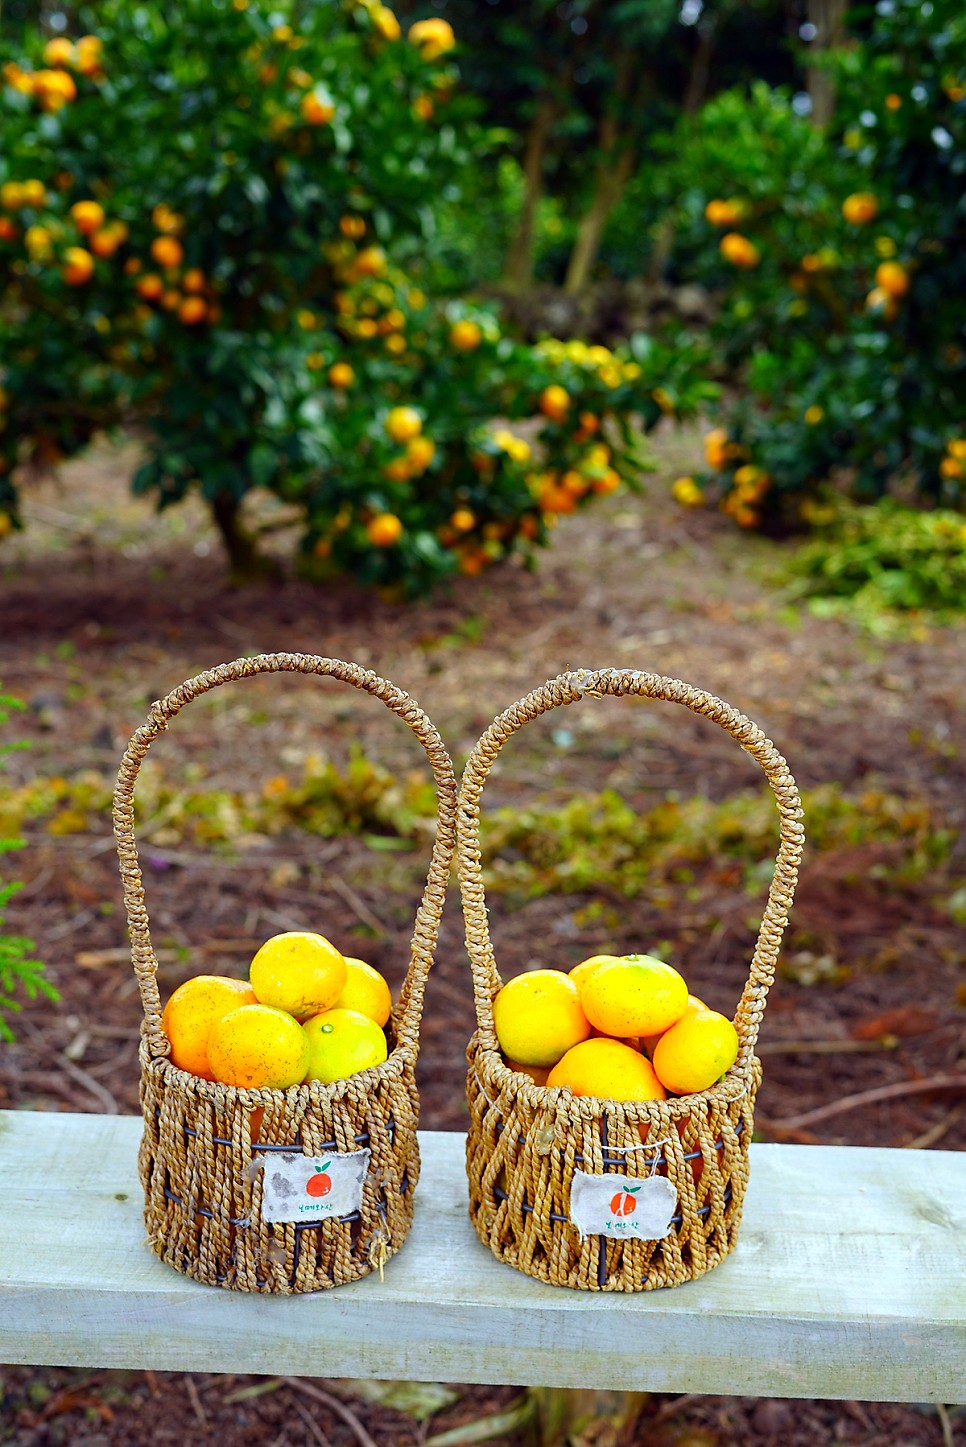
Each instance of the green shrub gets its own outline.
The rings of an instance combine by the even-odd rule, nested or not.
[[[961,507],[966,479],[966,208],[966,12],[953,0],[877,6],[866,38],[854,41],[833,62],[839,98],[834,121],[824,133],[796,114],[790,97],[760,87],[714,100],[682,142],[681,227],[675,264],[720,289],[723,303],[716,331],[719,355],[745,389],[708,444],[709,471],[678,490],[682,500],[696,505],[708,496],[744,526],[800,523],[802,501],[836,488],[863,502],[896,492],[936,506]]]
[[[793,578],[792,596],[808,598],[814,611],[828,614],[847,613],[875,632],[889,631],[893,614],[911,614],[920,619],[946,620],[966,610],[966,523],[961,515],[945,508],[927,512],[905,508],[885,499],[871,506],[814,507],[811,515],[815,536],[798,549],[782,571]]]
[[[562,383],[552,357],[512,343],[489,310],[436,302],[419,287],[420,248],[432,248],[436,197],[451,197],[473,167],[476,141],[451,61],[454,33],[443,19],[420,20],[404,38],[393,12],[376,0],[302,7],[293,0],[183,0],[138,4],[109,0],[79,12],[79,26],[96,25],[96,36],[47,41],[33,32],[23,54],[7,57],[0,94],[0,324],[5,331],[0,373],[0,533],[19,521],[15,469],[21,464],[48,465],[83,448],[98,430],[133,422],[148,452],[133,485],[165,507],[196,491],[209,503],[237,573],[259,566],[244,501],[270,492],[283,501],[301,532],[304,566],[321,576],[348,572],[365,584],[411,594],[454,572],[478,573],[515,549],[529,553],[546,538],[548,522],[640,470],[631,416],[652,424],[662,413],[653,396],[674,367],[675,409],[683,415],[703,394],[695,357],[656,348],[567,368],[568,406],[561,421],[541,407],[546,388]],[[531,421],[532,443],[499,441],[507,419]],[[596,442],[590,459],[581,414],[593,412]]]
[[[16,881],[0,881],[0,1039],[11,1041],[14,1037],[6,1015],[19,1011],[21,1005],[16,996],[22,993],[32,1000],[41,994],[54,1001],[58,998],[57,991],[44,976],[44,966],[40,961],[31,957],[36,944],[26,937],[4,933],[6,908],[11,898],[22,886]],[[0,694],[0,726],[8,721],[11,711],[22,706],[16,699]],[[0,856],[22,847],[23,840],[0,837]],[[5,755],[19,745],[0,742],[0,767]]]

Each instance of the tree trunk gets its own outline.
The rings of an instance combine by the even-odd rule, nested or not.
[[[846,38],[845,19],[848,0],[808,0],[808,18],[816,28],[816,34],[811,44],[812,50],[819,53],[840,46]],[[833,79],[827,71],[819,67],[810,67],[807,72],[807,91],[812,102],[811,120],[816,127],[823,127],[831,120],[834,113],[836,96]]]
[[[710,64],[716,36],[716,26],[714,17],[707,17],[700,20],[697,27],[697,41],[683,101],[683,111],[688,117],[696,115],[706,99],[710,73]]]
[[[608,218],[633,173],[636,156],[633,142],[622,136],[623,119],[621,114],[630,96],[637,55],[626,48],[618,63],[612,91],[613,103],[601,118],[598,135],[598,156],[591,199],[579,225],[564,284],[564,293],[577,296],[586,286],[598,254]]]
[[[597,258],[608,218],[633,173],[635,157],[630,147],[621,150],[615,161],[612,154],[603,156],[598,163],[591,200],[580,221],[574,246],[569,260],[564,286],[565,294],[577,295],[585,289]]]
[[[257,539],[242,523],[240,500],[225,491],[208,499],[213,519],[219,531],[228,559],[230,576],[233,582],[248,583],[260,578],[277,577],[280,571],[276,562],[260,555],[257,548]]]
[[[554,102],[547,96],[540,100],[526,135],[522,164],[524,180],[524,194],[518,225],[509,245],[504,265],[502,285],[508,292],[519,293],[524,291],[532,284],[534,267],[534,247],[537,212],[543,194],[544,164],[550,134],[557,112]]]

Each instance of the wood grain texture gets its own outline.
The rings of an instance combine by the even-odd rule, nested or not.
[[[495,1261],[469,1224],[462,1135],[421,1132],[422,1169],[413,1230],[385,1273],[304,1297],[256,1297],[196,1284],[160,1263],[145,1246],[136,1159],[141,1118],[0,1111],[0,1362],[495,1383],[729,1394],[945,1402],[966,1402],[966,1156],[960,1153],[753,1144],[750,1183],[737,1247],[731,1257],[701,1279],[656,1292],[604,1296],[545,1285]]]

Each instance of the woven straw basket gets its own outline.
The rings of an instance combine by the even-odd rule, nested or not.
[[[339,1286],[378,1268],[401,1247],[409,1231],[420,1164],[416,1131],[419,1105],[414,1077],[425,982],[432,963],[454,846],[455,781],[451,761],[434,726],[412,698],[390,682],[354,664],[321,657],[281,653],[237,660],[193,677],[151,707],[147,722],[133,735],[121,764],[114,800],[114,822],[135,970],[143,1007],[140,1053],[143,1132],[139,1161],[149,1245],[165,1262],[198,1281],[236,1290],[288,1294]],[[435,779],[439,815],[428,878],[416,918],[407,973],[388,1027],[388,1061],[329,1086],[313,1081],[287,1090],[235,1088],[206,1081],[173,1066],[161,1021],[161,1004],[134,833],[133,797],[138,771],[152,742],[187,703],[222,684],[262,674],[297,673],[338,679],[378,698],[410,727],[426,751]],[[369,1150],[359,1209],[315,1223],[263,1219],[263,1179],[271,1164],[300,1159]]]
[[[479,1236],[497,1258],[546,1283],[598,1291],[636,1291],[674,1285],[696,1278],[720,1262],[734,1248],[746,1188],[754,1103],[762,1071],[753,1051],[796,881],[804,834],[798,790],[782,756],[754,723],[717,698],[677,680],[648,673],[611,669],[565,673],[531,692],[498,717],[480,739],[466,764],[458,800],[457,853],[468,949],[472,967],[478,1027],[469,1044],[467,1165],[471,1218]],[[555,707],[605,695],[650,697],[677,703],[720,724],[760,764],[774,793],[780,817],[780,848],[749,973],[734,1021],[739,1038],[738,1060],[720,1082],[704,1092],[657,1101],[624,1103],[574,1096],[568,1088],[539,1087],[504,1064],[494,1031],[492,1002],[502,983],[490,941],[480,864],[479,809],[482,786],[503,744],[520,728]],[[626,1225],[602,1221],[595,1235],[572,1224],[572,1190],[577,1184],[607,1202],[611,1190],[585,1178],[612,1175],[615,1194],[647,1179],[665,1201],[669,1225],[659,1240],[619,1235]]]

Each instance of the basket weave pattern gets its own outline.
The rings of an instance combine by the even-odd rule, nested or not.
[[[471,1219],[480,1238],[500,1260],[550,1284],[602,1291],[637,1291],[673,1285],[698,1277],[721,1261],[735,1246],[748,1176],[748,1154],[761,1069],[754,1048],[796,882],[804,836],[799,793],[784,758],[753,722],[714,696],[672,678],[636,671],[608,669],[565,673],[541,686],[500,714],[478,742],[467,763],[461,783],[457,815],[457,853],[467,944],[473,975],[477,1027],[468,1049],[467,1091],[470,1113],[467,1153]],[[555,707],[604,696],[632,695],[676,702],[722,726],[758,762],[771,786],[779,812],[780,846],[755,949],[734,1021],[739,1039],[739,1057],[723,1079],[706,1091],[661,1101],[622,1103],[575,1096],[567,1089],[539,1087],[504,1064],[493,1026],[492,1001],[502,984],[490,939],[481,870],[479,816],[482,787],[501,748],[518,729]],[[579,1235],[570,1220],[570,1189],[577,1169],[595,1175],[668,1176],[679,1201],[668,1236],[656,1241]]]
[[[329,1288],[361,1277],[388,1260],[404,1242],[412,1222],[414,1191],[419,1174],[415,1072],[425,981],[432,964],[455,841],[455,779],[450,758],[434,726],[412,698],[390,682],[354,664],[310,655],[280,653],[236,660],[194,677],[152,706],[147,722],[133,735],[120,767],[114,801],[114,824],[136,976],[143,1008],[140,1053],[143,1132],[139,1161],[149,1245],[165,1262],[198,1281],[238,1290],[285,1294]],[[413,730],[428,756],[436,784],[438,811],[429,873],[416,918],[406,977],[387,1029],[390,1050],[387,1062],[328,1086],[313,1081],[287,1090],[236,1088],[203,1080],[174,1067],[161,1022],[162,1010],[135,838],[133,798],[138,772],[152,742],[187,703],[221,684],[258,675],[294,672],[338,679],[378,698]],[[262,1169],[274,1150],[313,1156],[364,1149],[372,1151],[359,1212],[314,1224],[268,1223],[261,1218]]]

